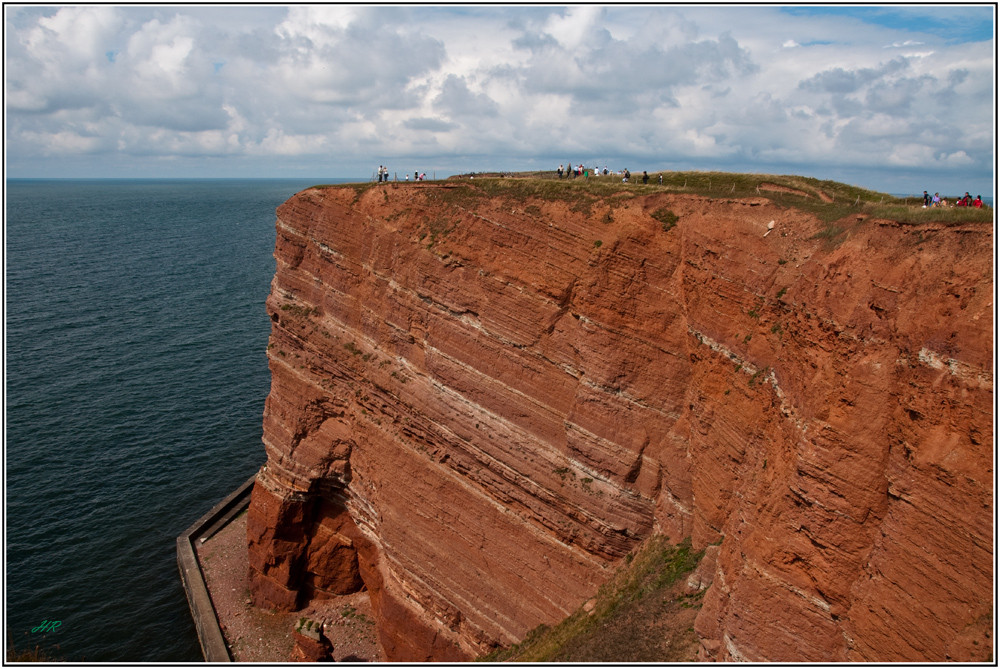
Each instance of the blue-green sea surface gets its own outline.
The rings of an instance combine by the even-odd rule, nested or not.
[[[5,541],[7,638],[17,649],[39,647],[55,659],[88,662],[199,662],[202,658],[176,565],[175,537],[257,470],[264,460],[260,424],[270,381],[265,352],[270,323],[264,306],[274,269],[275,207],[304,187],[338,180],[222,180],[6,181],[5,298]],[[45,621],[60,621],[56,630],[31,632]]]

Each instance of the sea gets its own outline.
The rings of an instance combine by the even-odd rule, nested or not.
[[[4,603],[7,645],[17,650],[38,650],[49,659],[76,662],[201,662],[202,656],[176,563],[176,537],[265,463],[261,423],[270,377],[265,353],[270,325],[264,304],[274,272],[275,210],[285,199],[312,185],[365,179],[285,179],[281,180],[7,180],[5,185],[4,454]]]

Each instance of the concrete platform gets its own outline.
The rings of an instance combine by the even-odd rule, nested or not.
[[[229,523],[232,519],[249,506],[250,497],[257,473],[213,507],[177,538],[177,559],[182,582],[193,618],[204,658],[209,663],[228,663],[232,661],[216,615],[194,547],[194,542],[204,542]]]

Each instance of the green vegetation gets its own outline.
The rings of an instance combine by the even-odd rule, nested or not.
[[[313,314],[319,314],[320,310],[319,307],[308,307],[286,303],[281,306],[281,310],[289,313],[293,315],[307,317]]]
[[[351,619],[355,619],[364,624],[374,624],[365,614],[357,612],[357,608],[349,604],[342,609],[340,613],[343,618]]]
[[[748,381],[748,385],[752,387],[757,383],[765,381],[770,373],[770,366],[765,367],[754,372]]]
[[[671,624],[675,616],[686,609],[700,609],[702,591],[693,595],[672,594],[672,586],[696,567],[704,552],[692,552],[689,539],[679,545],[670,545],[664,536],[656,535],[626,556],[623,564],[609,582],[602,586],[588,613],[583,607],[553,627],[542,625],[532,631],[519,643],[509,648],[501,649],[479,659],[490,662],[663,662],[691,660],[685,655],[696,641],[690,622]]]
[[[676,224],[679,217],[674,212],[667,208],[659,208],[651,214],[654,219],[661,222],[663,231],[666,232],[673,228]]]
[[[450,221],[442,217],[437,218],[426,222],[427,229],[430,235],[430,241],[427,248],[430,248],[440,240],[442,240],[458,226],[459,221]],[[426,234],[426,233],[421,236],[421,241]]]
[[[993,210],[989,207],[978,209],[968,207],[922,208],[922,198],[897,198],[891,195],[833,181],[798,176],[695,171],[650,173],[650,184],[644,185],[634,175],[631,183],[625,184],[618,175],[594,175],[587,177],[557,179],[555,171],[519,172],[505,177],[499,174],[457,175],[435,183],[446,187],[424,190],[429,197],[469,209],[481,197],[504,197],[523,202],[529,198],[567,202],[572,210],[589,214],[592,205],[607,197],[636,195],[641,193],[676,192],[719,198],[764,197],[783,207],[792,207],[815,214],[822,223],[830,223],[856,213],[909,225],[936,222],[951,225],[973,222],[992,222]],[[378,183],[356,183],[333,185],[317,185],[316,188],[353,188],[356,199]],[[827,234],[834,236],[842,231],[829,230]],[[947,201],[955,201],[955,196],[946,196]],[[535,216],[535,210],[525,210]],[[663,184],[657,183],[662,175]]]
[[[825,240],[829,242],[833,242],[846,231],[842,226],[831,223],[828,223],[824,228],[815,234],[814,234],[812,238]]]
[[[477,176],[471,181],[467,175],[452,177],[447,183],[457,183],[455,187],[444,189],[434,196],[469,205],[478,197],[504,197],[522,202],[532,199],[568,202],[572,210],[589,213],[592,205],[604,198],[664,192],[694,194],[708,197],[729,199],[755,197],[765,198],[782,207],[794,208],[814,214],[825,225],[854,214],[891,220],[908,225],[936,222],[952,225],[970,222],[992,222],[992,208],[969,208],[923,209],[921,198],[900,199],[887,194],[833,181],[788,175],[742,174],[719,172],[666,172],[650,174],[650,184],[644,185],[633,177],[633,183],[624,184],[617,175],[557,179],[554,172],[517,173],[507,178]],[[832,238],[844,231],[832,228],[823,234]],[[672,227],[654,212],[653,216],[668,228]],[[657,184],[662,174],[663,185]]]

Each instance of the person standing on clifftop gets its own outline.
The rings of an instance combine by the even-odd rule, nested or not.
[[[560,180],[563,176],[563,166],[561,163],[557,169],[557,175]]]
[[[649,179],[648,174],[646,170],[644,170],[643,173],[642,181],[644,185],[648,183]]]
[[[931,205],[931,200],[930,196],[926,190],[923,192],[924,202],[924,206],[925,208]]]

